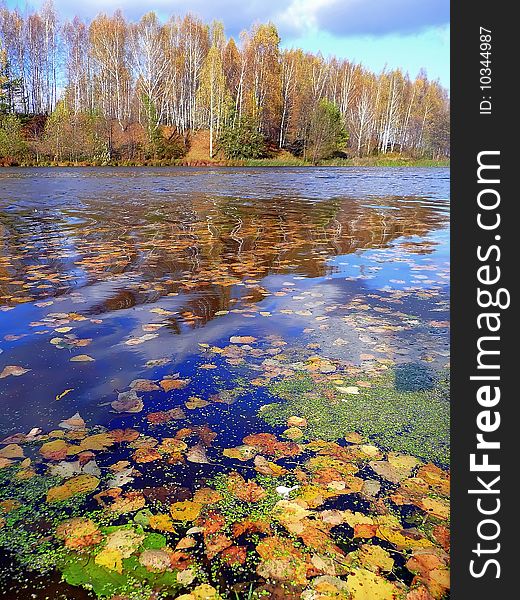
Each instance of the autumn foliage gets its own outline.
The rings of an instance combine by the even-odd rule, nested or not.
[[[61,23],[51,3],[46,3],[40,11],[23,16],[18,10],[0,9],[0,159],[35,162],[86,162],[94,164],[161,162],[168,164],[187,154],[194,134],[201,129],[210,132],[206,159],[245,159],[274,155],[282,149],[311,162],[337,156],[400,152],[415,156],[441,157],[449,154],[449,101],[445,89],[422,73],[414,79],[398,70],[374,73],[345,59],[327,58],[297,49],[281,50],[278,31],[272,23],[258,24],[240,34],[240,39],[226,38],[222,22],[207,24],[191,14],[162,21],[151,11],[138,22],[128,22],[119,10],[112,15],[100,14],[89,23],[77,18]]]

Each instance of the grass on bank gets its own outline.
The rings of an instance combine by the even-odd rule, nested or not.
[[[85,161],[9,161],[0,165],[6,167],[209,167],[213,168],[220,167],[311,167],[315,166],[324,167],[450,167],[450,161],[445,159],[416,159],[403,156],[383,156],[330,159],[321,161],[316,165],[309,161],[293,157],[282,156],[282,157],[240,160],[204,159],[195,160],[186,158],[171,160],[151,159],[142,161],[122,160],[116,160],[107,162]]]
[[[0,159],[0,166],[33,167],[100,167],[104,166],[115,167],[170,167],[175,166],[206,167],[301,167],[316,166],[311,161],[296,157],[286,150],[270,150],[270,156],[265,158],[245,159],[225,159],[219,154],[209,159],[209,131],[203,131],[196,132],[191,138],[188,151],[183,157],[175,159],[160,158],[140,159],[120,159],[107,161],[99,160],[68,161],[66,160],[54,161],[46,159],[33,160],[25,158],[13,159]],[[383,155],[364,157],[334,158],[320,161],[317,166],[348,167],[446,167],[450,164],[448,159],[415,158],[399,153],[388,153]]]

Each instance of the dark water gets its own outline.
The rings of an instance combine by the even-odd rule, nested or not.
[[[98,424],[112,428],[135,426],[141,415],[115,414],[109,404],[137,378],[156,380],[178,372],[192,382],[175,397],[182,403],[194,394],[205,398],[231,385],[230,365],[217,358],[207,370],[201,348],[228,344],[231,335],[281,340],[289,346],[316,345],[324,355],[359,366],[368,352],[397,366],[422,363],[439,370],[448,363],[449,239],[449,170],[436,168],[176,169],[8,169],[0,171],[0,372],[12,365],[28,371],[0,378],[0,434],[55,429],[59,421],[79,411],[89,427]],[[190,414],[191,424],[206,424],[220,432],[222,446],[237,445],[256,425],[256,410],[265,399],[261,389],[248,402],[202,408]],[[193,469],[159,474],[153,464],[139,485],[161,476],[183,482],[197,476]],[[171,408],[171,398],[145,393],[146,413]],[[93,360],[77,363],[70,358],[85,354]],[[412,332],[402,324],[421,323]],[[148,362],[165,359],[161,366]]]

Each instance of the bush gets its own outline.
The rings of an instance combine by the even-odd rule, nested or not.
[[[319,103],[314,113],[311,123],[308,147],[309,151],[307,154],[315,164],[321,160],[333,157],[344,150],[349,136],[344,126],[339,108],[333,103],[323,98]]]
[[[221,150],[227,159],[239,159],[260,158],[264,156],[266,151],[265,139],[261,132],[259,132],[256,121],[249,117],[244,117],[233,127],[232,121],[225,125],[222,130],[218,140],[218,149]]]
[[[22,133],[22,126],[21,122],[16,115],[10,114],[0,116],[0,157],[11,158],[17,158],[22,156],[27,150],[27,146]]]

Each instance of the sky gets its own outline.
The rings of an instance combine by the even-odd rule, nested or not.
[[[253,23],[271,21],[277,26],[285,48],[299,47],[305,50],[349,59],[377,72],[385,68],[400,68],[413,77],[423,68],[431,79],[439,79],[442,85],[449,88],[449,0],[143,0],[82,0],[76,3],[69,0],[54,0],[54,5],[62,18],[67,19],[77,15],[90,19],[100,12],[110,13],[120,8],[129,19],[137,20],[146,12],[153,10],[164,20],[172,14],[181,15],[190,12],[199,16],[206,22],[216,19],[223,21],[227,35],[237,37],[240,31],[249,28]],[[11,8],[16,7],[23,11],[28,7],[38,9],[45,0],[3,0]]]

